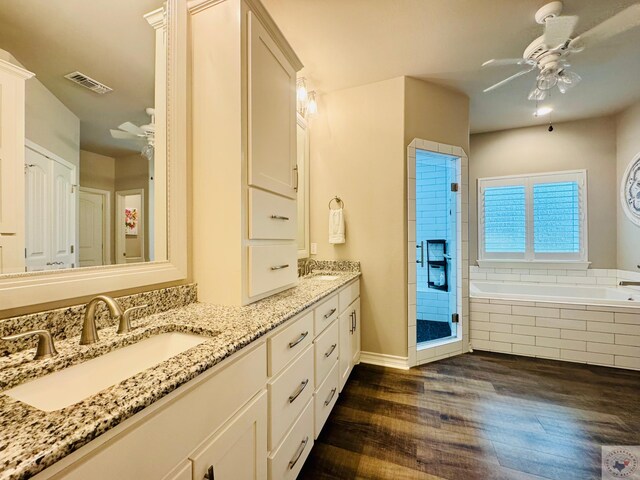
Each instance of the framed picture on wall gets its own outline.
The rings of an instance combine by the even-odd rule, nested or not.
[[[125,210],[125,234],[134,236],[138,234],[138,209],[134,208],[126,207]]]

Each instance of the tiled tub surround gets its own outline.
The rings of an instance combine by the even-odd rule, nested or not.
[[[0,320],[0,336],[4,336],[35,329],[45,329],[49,331],[56,342],[80,335],[86,306],[84,304]],[[188,305],[196,301],[197,291],[195,284],[186,285],[155,290],[116,298],[123,309],[148,304],[148,308],[133,312],[131,319],[134,325],[139,317],[167,311],[171,309]],[[37,342],[36,336],[17,341],[7,342],[0,341],[0,357],[8,355],[26,349],[36,348]],[[103,302],[96,307],[96,321],[98,329],[114,325],[114,321],[109,317],[107,308]]]
[[[470,341],[473,349],[491,351],[640,370],[640,297],[635,290],[610,287],[571,287],[567,285],[528,284],[529,295],[509,295],[501,291],[491,296],[491,283],[480,289],[475,287],[472,280],[470,304]],[[626,301],[615,298],[609,299],[603,297],[615,297],[618,292],[636,299],[629,307],[622,306]],[[542,301],[537,293],[543,292],[549,287],[555,287],[555,299],[551,296]],[[594,300],[577,297],[573,299],[567,294],[573,292],[582,297],[592,290]],[[526,285],[513,283],[514,291]],[[611,277],[585,277],[579,278],[615,278]]]
[[[611,269],[593,269],[571,270],[558,268],[554,269],[524,268],[485,268],[471,265],[469,270],[470,280],[485,280],[495,282],[509,283],[513,282],[577,285],[617,286],[623,280],[640,281],[640,272]]]
[[[130,335],[116,335],[113,327],[99,329],[101,341],[92,346],[79,346],[77,337],[57,342],[56,347],[60,354],[54,358],[36,362],[32,360],[33,351],[29,350],[0,358],[0,382],[3,390],[26,380],[72,365],[161,332],[178,331],[210,336],[209,340],[72,406],[53,412],[43,412],[0,393],[0,447],[0,480],[28,478],[66,456],[223,360],[242,348],[359,276],[359,272],[332,272],[338,279],[330,281],[316,279],[312,277],[302,279],[297,287],[244,307],[229,307],[199,303],[195,303],[139,319]]]

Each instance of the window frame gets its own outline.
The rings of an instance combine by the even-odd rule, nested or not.
[[[577,170],[482,178],[477,179],[478,237],[478,260],[483,261],[541,263],[583,263],[588,262],[588,192],[587,169]],[[534,215],[533,186],[537,184],[560,183],[577,181],[580,211],[580,251],[574,253],[556,252],[534,253]],[[524,253],[506,252],[486,252],[485,243],[484,189],[488,187],[499,187],[502,186],[525,186],[525,213],[526,217],[525,228],[526,241]]]

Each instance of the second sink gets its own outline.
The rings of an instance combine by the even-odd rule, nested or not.
[[[155,335],[128,346],[123,347],[87,361],[24,383],[2,393],[47,412],[67,407],[141,372],[208,340],[208,337],[183,333],[174,332]]]

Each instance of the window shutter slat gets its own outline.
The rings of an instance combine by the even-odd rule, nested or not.
[[[526,221],[525,186],[511,186],[489,187],[484,189],[483,201],[484,217],[484,233],[485,251],[493,253],[524,253],[526,248]]]
[[[580,253],[580,226],[581,220],[579,187],[577,182],[559,182],[557,183],[539,183],[533,185],[534,235],[534,253]]]

